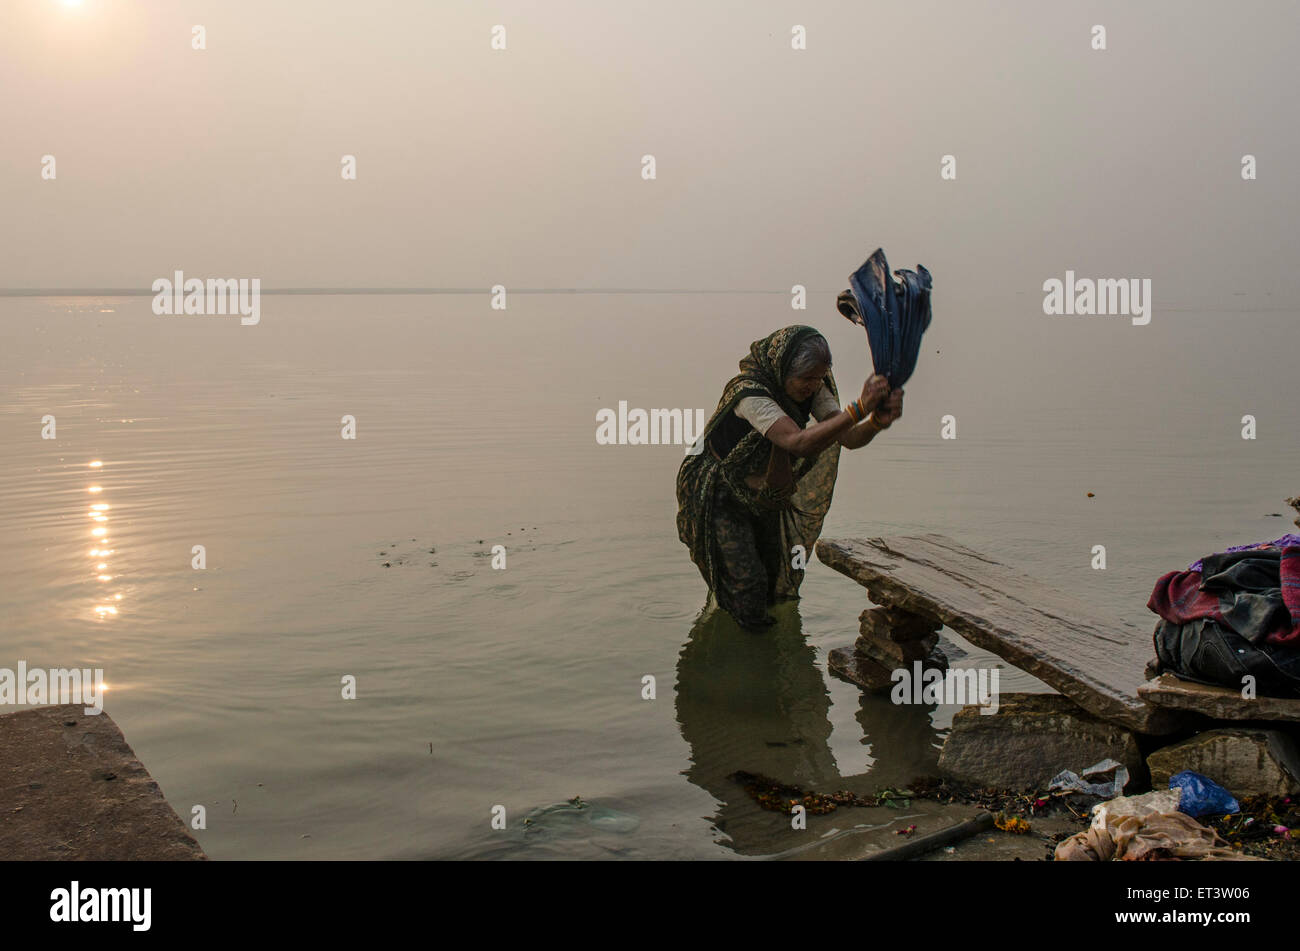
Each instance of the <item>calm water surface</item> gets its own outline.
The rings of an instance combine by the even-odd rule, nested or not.
[[[0,665],[103,667],[111,688],[105,705],[179,813],[207,806],[202,846],[214,858],[724,858],[776,854],[807,842],[780,815],[758,811],[728,776],[739,768],[819,789],[874,790],[932,770],[954,708],[894,706],[827,675],[826,652],[853,643],[866,592],[818,563],[770,637],[748,636],[705,607],[705,587],[676,536],[673,483],[680,447],[596,445],[595,412],[603,407],[711,407],[751,341],[788,322],[814,323],[831,339],[842,394],[856,393],[869,369],[865,341],[830,305],[792,316],[782,295],[513,295],[508,312],[491,311],[486,296],[266,296],[258,327],[225,318],[155,318],[148,298],[0,298],[0,577],[4,578]],[[1300,493],[1300,408],[1294,398],[1295,313],[1170,310],[1139,329],[1120,319],[1048,320],[1032,298],[961,306],[942,299],[900,422],[868,449],[844,454],[827,536],[937,530],[1118,611],[1148,632],[1154,619],[1143,607],[1155,577],[1217,548],[1283,534],[1282,498]],[[1014,364],[997,347],[1009,335],[1032,341],[1040,360]],[[1216,368],[1226,347],[1257,373],[1229,379]],[[869,821],[841,815],[811,818],[815,834]],[[1004,669],[1002,690],[1044,689],[1029,676]],[[559,806],[576,795],[600,808],[575,818]],[[955,638],[971,666],[998,661]],[[491,831],[490,810],[504,805],[512,829]],[[938,439],[942,415],[957,417],[958,439]],[[1242,415],[1258,417],[1259,439],[1240,439]],[[508,569],[491,570],[491,545],[507,546]],[[57,441],[39,438],[43,415],[57,417]],[[1089,568],[1094,544],[1107,546],[1107,570]],[[356,676],[358,700],[339,699],[343,676]],[[356,416],[358,439],[340,439],[342,415]],[[657,678],[657,700],[640,699],[644,675]],[[191,569],[192,546],[206,546],[207,569]]]

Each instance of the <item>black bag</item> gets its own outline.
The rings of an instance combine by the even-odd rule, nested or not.
[[[1188,681],[1241,690],[1244,676],[1254,676],[1256,692],[1260,695],[1294,698],[1300,696],[1300,651],[1266,644],[1256,645],[1234,631],[1210,619],[1197,619],[1180,625],[1161,619],[1156,625],[1153,641],[1158,664],[1157,673],[1167,670]]]

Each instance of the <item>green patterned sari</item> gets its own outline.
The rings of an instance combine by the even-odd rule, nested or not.
[[[678,533],[719,605],[743,622],[755,619],[755,604],[739,604],[729,593],[729,580],[741,567],[754,565],[752,544],[764,549],[756,552],[767,573],[768,601],[796,598],[805,572],[794,564],[809,560],[831,502],[841,446],[836,441],[812,457],[791,459],[793,484],[780,490],[752,484],[762,478],[773,451],[782,451],[752,427],[721,460],[711,450],[708,438],[746,396],[765,396],[775,401],[800,427],[808,424],[810,403],[796,404],[783,388],[789,365],[801,342],[818,333],[812,327],[797,325],[784,328],[751,345],[749,355],[739,362],[740,373],[729,381],[702,435],[704,450],[685,459],[677,475]],[[839,401],[833,375],[828,372],[824,383]],[[750,523],[736,532],[737,517]],[[717,507],[721,503],[729,514],[725,520]]]

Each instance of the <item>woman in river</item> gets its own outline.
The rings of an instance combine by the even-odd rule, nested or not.
[[[884,376],[873,376],[865,382],[860,398],[841,409],[831,367],[831,354],[825,338],[810,326],[789,326],[753,343],[700,437],[704,448],[684,461],[677,476],[678,531],[719,606],[731,614],[742,627],[759,630],[775,622],[765,609],[775,601],[798,597],[798,589],[831,500],[841,448],[860,449],[901,416],[903,390],[891,391]]]

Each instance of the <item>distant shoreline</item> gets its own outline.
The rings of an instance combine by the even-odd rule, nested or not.
[[[722,289],[598,288],[507,288],[511,294],[542,295],[672,295],[789,296],[789,290]],[[259,292],[264,295],[303,296],[387,296],[482,295],[491,293],[491,287],[469,288],[430,288],[412,287],[390,288],[263,288]],[[0,288],[0,298],[124,298],[157,296],[153,290],[126,288]],[[1296,313],[1297,307],[1234,307],[1211,304],[1192,306],[1165,306],[1161,310],[1171,313]],[[809,288],[806,293],[835,296],[839,290]],[[1023,296],[1025,292],[1016,292],[1017,296]]]
[[[490,287],[474,288],[263,288],[260,293],[270,295],[455,295],[479,295],[492,292]],[[788,295],[789,291],[779,290],[699,289],[574,288],[509,288],[511,294],[667,294]],[[123,288],[85,288],[63,289],[39,288],[0,288],[0,297],[152,297],[157,295],[153,290]]]

